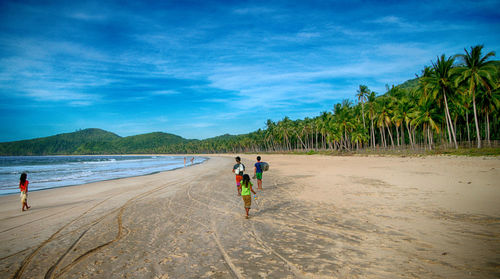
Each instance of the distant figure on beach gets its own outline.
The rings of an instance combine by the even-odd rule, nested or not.
[[[236,163],[233,167],[232,171],[236,176],[236,186],[238,191],[238,195],[241,195],[240,182],[243,178],[245,167],[241,162],[241,158],[238,156],[234,159],[236,160]]]
[[[193,165],[194,159],[194,157],[193,157],[189,160],[191,161],[191,165]]]
[[[23,211],[28,210],[30,207],[27,202],[28,190],[28,186],[29,182],[27,179],[27,175],[26,173],[22,173],[20,177],[20,182],[19,187],[21,191],[20,198],[21,196],[22,210]]]
[[[249,219],[249,211],[251,207],[251,193],[255,193],[253,194],[256,195],[256,193],[252,188],[252,184],[250,180],[250,178],[248,174],[244,174],[239,187],[238,188],[238,189],[241,193],[244,202],[244,206],[246,213],[246,214],[245,218]]]
[[[184,168],[186,165],[186,157],[184,157]]]
[[[258,190],[263,190],[262,185],[262,174],[263,172],[260,160],[261,160],[261,157],[259,156],[256,157],[257,161],[254,166],[254,178],[257,178],[257,182]]]

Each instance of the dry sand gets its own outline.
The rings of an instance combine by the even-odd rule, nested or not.
[[[244,219],[243,203],[237,195],[231,170],[234,161],[231,156],[215,156],[203,164],[164,173],[29,193],[31,210],[22,213],[18,195],[0,197],[0,278],[300,278],[500,278],[500,158],[435,157],[413,158],[389,157],[351,157],[262,155],[272,168],[264,174],[264,189],[250,212],[251,219]],[[254,155],[244,155],[243,162],[249,171],[253,169]]]

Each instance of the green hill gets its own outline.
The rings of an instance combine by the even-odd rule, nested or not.
[[[113,133],[99,129],[86,129],[70,133],[65,133],[47,137],[13,142],[0,143],[0,155],[52,155],[75,154],[80,147],[87,144],[102,145],[121,138],[119,136]]]
[[[396,86],[397,87],[403,89],[413,89],[417,87],[418,87],[418,78],[413,78],[415,79],[408,80],[401,84]]]
[[[166,133],[158,132],[126,137],[121,137],[113,133],[99,129],[86,129],[70,133],[66,133],[48,137],[12,142],[0,143],[0,155],[16,156],[25,155],[60,155],[93,154],[105,154],[158,153],[171,153],[176,152],[175,147],[191,141],[176,135]]]
[[[111,142],[112,152],[117,154],[132,153],[142,154],[147,153],[174,153],[174,150],[169,150],[168,146],[171,146],[188,142],[188,140],[176,135],[165,133],[159,132],[150,133],[122,138]]]

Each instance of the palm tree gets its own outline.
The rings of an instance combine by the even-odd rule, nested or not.
[[[370,132],[371,144],[372,148],[375,148],[376,143],[375,142],[374,122],[375,117],[376,113],[376,94],[375,92],[371,92],[368,96],[367,101],[368,99],[368,110],[371,123],[371,134]]]
[[[290,140],[290,136],[291,123],[292,121],[286,116],[280,121],[278,121],[277,126],[277,134],[278,138],[280,141],[282,149],[290,151],[292,149]]]
[[[324,112],[323,111],[318,119],[319,119],[320,132],[322,139],[322,149],[326,149],[327,148],[326,143],[327,127],[330,113],[325,111]]]
[[[365,122],[364,107],[364,103],[367,99],[367,98],[370,93],[370,91],[366,85],[359,85],[359,90],[357,90],[358,94],[356,94],[357,99],[358,97],[358,102],[361,103],[363,120],[363,127],[366,128]]]
[[[277,151],[276,148],[276,144],[274,139],[275,137],[275,133],[276,125],[272,120],[268,119],[266,122],[266,127],[264,138],[265,136],[265,141],[267,142],[268,146],[268,151]]]
[[[484,112],[486,121],[485,126],[485,136],[489,146],[491,146],[490,139],[490,126],[489,115],[500,108],[500,93],[498,89],[493,91],[483,91],[483,93],[476,96],[478,99],[478,103],[480,107],[482,112]]]
[[[391,141],[391,146],[394,147],[394,143],[392,135],[390,128],[391,123],[390,109],[389,104],[390,106],[390,97],[386,96],[382,96],[378,98],[377,99],[377,109],[378,113],[377,120],[377,124],[380,130],[381,137],[382,139],[382,143],[384,147],[387,147],[388,145],[386,141],[385,130],[386,127]]]
[[[351,114],[352,110],[351,107],[352,103],[347,99],[344,99],[341,106],[340,110],[337,111],[340,113],[336,113],[336,116],[338,116],[339,121],[344,133],[344,145],[347,150],[350,150],[351,146],[350,145],[350,138],[349,136],[351,131],[354,127],[355,125],[353,116]]]
[[[432,85],[430,82],[432,79],[433,74],[433,70],[431,67],[425,66],[423,71],[422,72],[421,76],[416,75],[418,79],[418,83],[417,90],[419,91],[420,95],[421,96],[418,96],[419,101],[422,101],[423,99],[428,97],[432,89]]]
[[[431,98],[423,98],[423,99],[418,106],[416,111],[414,113],[415,118],[412,121],[413,125],[417,127],[417,126],[422,125],[422,131],[425,139],[426,136],[429,149],[432,149],[433,141],[433,133],[434,129],[439,134],[439,127],[437,124],[439,119],[439,115],[435,106]]]
[[[438,95],[439,99],[443,98],[443,100],[445,107],[445,114],[446,122],[450,141],[451,143],[452,138],[456,149],[458,149],[458,145],[456,139],[455,131],[452,120],[450,114],[448,104],[447,95],[452,89],[453,71],[452,71],[454,60],[453,56],[446,59],[444,53],[440,58],[438,57],[436,63],[432,62],[433,68],[433,73],[431,77],[431,82],[435,87],[434,93]]]
[[[411,135],[408,126],[411,120],[409,115],[412,107],[412,104],[410,100],[407,96],[403,96],[402,98],[394,100],[395,104],[393,111],[393,115],[392,120],[396,127],[400,127],[401,140],[400,142],[402,146],[406,145],[405,138],[404,127],[403,123],[406,123],[407,130],[409,135]],[[409,137],[411,146],[413,146],[411,136]],[[399,131],[398,133],[398,139],[399,137]]]
[[[496,69],[491,61],[487,61],[490,57],[495,56],[495,52],[490,52],[482,56],[483,45],[479,45],[471,48],[470,53],[465,49],[466,55],[457,55],[458,58],[462,59],[464,66],[457,69],[459,75],[455,82],[457,84],[466,83],[469,88],[468,92],[472,95],[473,107],[477,138],[478,148],[481,148],[481,141],[476,105],[476,98],[475,94],[478,86],[482,85],[487,91],[491,91],[495,86],[494,80],[496,76]]]
[[[327,114],[326,129],[326,136],[328,144],[330,149],[335,149],[336,151],[337,145],[341,140],[343,136],[342,135],[342,131],[339,124],[337,123],[338,119],[335,115],[336,114],[329,113]],[[334,108],[340,107],[340,104],[336,104]]]

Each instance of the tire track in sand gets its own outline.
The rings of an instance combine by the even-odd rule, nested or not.
[[[118,241],[124,237],[129,233],[128,229],[123,227],[123,215],[124,211],[130,204],[154,193],[162,190],[169,186],[174,186],[180,184],[181,179],[168,183],[153,189],[135,196],[126,201],[121,207],[100,218],[99,222],[103,220],[105,216],[106,217],[118,211],[117,218],[118,233],[114,239],[91,249],[83,253],[70,263],[61,269],[59,273],[55,274],[54,272],[59,264],[69,253],[71,247],[59,259],[47,272],[45,276],[45,279],[54,278],[54,276],[59,277],[63,275],[80,262],[92,254]],[[80,241],[83,236],[90,228],[90,227],[71,245],[74,246]],[[127,232],[125,235],[123,232],[125,229]],[[98,223],[93,224],[92,226]]]
[[[255,227],[252,222],[251,228],[250,226],[252,236],[263,249],[265,252],[266,250],[268,254],[272,254],[284,263],[288,270],[294,274],[298,278],[306,278],[303,271],[294,264],[289,261],[284,257],[273,249],[264,243],[257,233]],[[218,246],[226,261],[229,265],[237,278],[243,278],[239,272],[237,274],[237,269],[232,262],[229,256],[224,248],[220,242],[216,229],[215,223],[214,221],[212,226],[214,238]],[[227,210],[223,210],[198,200],[193,197],[190,192],[192,185],[187,191],[188,197],[192,200],[209,208],[224,212],[225,213],[236,214],[236,213]]]
[[[187,218],[201,225],[207,229],[210,233],[216,244],[218,249],[221,254],[224,261],[225,261],[226,265],[235,278],[242,279],[244,278],[234,264],[233,261],[222,244],[215,225],[215,221],[212,217],[212,223],[210,227],[203,223],[191,218]],[[220,209],[216,207],[207,205],[207,204],[200,201],[196,199],[191,195],[191,191],[193,187],[194,183],[191,183],[188,188],[186,192],[188,199],[192,201],[215,210],[221,211],[225,213],[232,213],[229,211]],[[206,183],[205,186],[206,189]]]
[[[32,253],[25,258],[21,264],[21,265],[13,276],[12,278],[16,279],[21,277],[24,272],[26,268],[35,256],[43,247],[49,243],[63,230],[67,227],[83,217],[84,216],[89,212],[94,209],[98,206],[110,199],[112,197],[110,197],[93,206],[71,221],[61,227],[46,240],[39,245]]]

